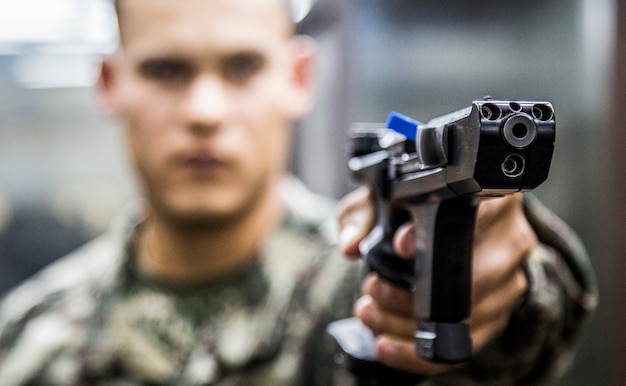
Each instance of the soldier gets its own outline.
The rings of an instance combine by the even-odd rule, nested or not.
[[[341,258],[339,252],[354,256],[357,244],[371,224],[371,208],[362,190],[345,198],[340,207],[341,236],[337,242],[333,202],[312,194],[284,171],[289,151],[291,123],[308,112],[313,102],[313,41],[294,35],[285,0],[120,0],[116,2],[120,32],[120,49],[102,64],[100,87],[103,104],[122,124],[144,201],[124,212],[108,232],[38,274],[7,296],[0,311],[0,380],[6,385],[349,385],[349,377],[334,365],[332,343],[323,332],[327,322],[355,314],[378,334],[377,351],[381,362],[395,368],[431,376],[430,383],[485,384],[553,383],[560,375],[571,355],[581,322],[594,307],[595,293],[583,249],[562,223],[532,201],[524,208],[520,195],[486,202],[479,210],[474,255],[474,293],[471,324],[476,358],[461,367],[434,366],[414,356],[410,294],[368,275],[360,292],[363,275],[358,264]],[[396,248],[400,254],[411,254],[411,231],[399,231]]]

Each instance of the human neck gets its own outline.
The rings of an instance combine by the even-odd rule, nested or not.
[[[267,234],[273,230],[282,217],[282,203],[275,193],[247,215],[235,221],[217,226],[200,227],[192,229],[186,228],[182,229],[161,217],[154,214],[148,217],[140,231],[138,241],[137,266],[142,275],[161,282],[176,285],[191,285],[209,282],[236,273],[255,259]]]

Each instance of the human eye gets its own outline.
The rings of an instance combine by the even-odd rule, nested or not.
[[[184,84],[192,78],[193,74],[193,67],[188,63],[182,60],[167,58],[153,58],[141,62],[138,68],[138,71],[141,76],[148,80],[171,86]]]
[[[256,75],[261,72],[265,65],[265,61],[261,54],[251,52],[249,53],[243,53],[232,56],[224,60],[222,68],[223,75],[225,79],[232,83],[242,85],[248,82]]]

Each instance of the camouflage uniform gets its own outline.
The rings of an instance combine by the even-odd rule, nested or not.
[[[289,212],[282,224],[268,239],[255,262],[233,276],[198,287],[175,288],[144,278],[135,268],[135,222],[127,215],[106,234],[49,267],[11,293],[5,300],[0,311],[0,378],[2,385],[252,385],[350,385],[349,376],[333,364],[333,344],[324,333],[325,324],[334,319],[350,316],[364,270],[359,263],[348,261],[337,255],[332,204],[304,190],[297,182],[291,181],[283,189]],[[435,384],[500,384],[550,382],[571,358],[572,347],[582,321],[595,305],[595,288],[585,254],[573,235],[556,219],[531,203],[528,214],[543,241],[551,241],[552,247],[541,247],[531,258],[528,267],[531,286],[526,304],[515,314],[503,336],[484,350],[468,366],[429,381]]]

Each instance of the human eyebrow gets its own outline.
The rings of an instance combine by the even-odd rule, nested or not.
[[[172,85],[185,83],[191,79],[195,71],[194,66],[188,61],[181,58],[163,56],[165,57],[152,57],[141,61],[137,67],[137,71],[140,75],[148,80]]]
[[[236,84],[244,84],[251,80],[256,75],[262,71],[266,67],[267,59],[262,53],[254,51],[243,51],[228,56],[222,60],[221,69],[223,77],[230,82]]]

